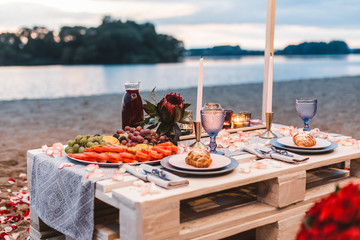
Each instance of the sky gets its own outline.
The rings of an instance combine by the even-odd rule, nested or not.
[[[186,48],[204,48],[219,45],[239,45],[244,49],[262,50],[265,46],[266,8],[268,0],[184,0],[180,1],[172,0],[0,0],[0,31],[14,31],[22,27],[44,26],[55,31],[59,30],[61,26],[72,26],[76,25],[89,26],[96,26],[100,24],[103,16],[109,15],[117,19],[135,21],[139,23],[150,22],[155,24],[157,33],[170,34],[183,41]],[[275,49],[281,49],[290,44],[297,44],[304,41],[318,41],[345,40],[351,48],[360,48],[360,0],[278,0],[276,4],[275,35],[274,45]]]

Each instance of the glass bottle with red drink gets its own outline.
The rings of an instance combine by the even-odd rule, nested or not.
[[[139,93],[139,87],[140,83],[138,82],[125,82],[125,88],[126,92],[123,99],[122,106],[122,125],[123,129],[127,126],[134,127],[138,126],[140,122],[144,120],[144,115],[142,103],[142,100]]]

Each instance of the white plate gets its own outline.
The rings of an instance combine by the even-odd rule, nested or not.
[[[294,148],[305,149],[319,149],[329,147],[331,144],[332,143],[324,139],[318,138],[316,138],[316,145],[315,145],[311,147],[306,147],[298,146],[294,143],[293,138],[294,137],[284,137],[277,139],[277,142],[285,146]]]
[[[222,155],[216,154],[210,154],[212,161],[212,162],[208,168],[198,168],[188,164],[185,161],[185,159],[188,154],[186,153],[184,154],[180,154],[174,155],[169,157],[169,162],[172,166],[183,169],[199,171],[205,171],[219,169],[225,167],[231,163],[231,159],[228,157]]]

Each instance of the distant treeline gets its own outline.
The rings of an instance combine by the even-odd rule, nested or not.
[[[304,42],[300,44],[296,45],[290,45],[286,47],[282,50],[275,51],[275,54],[282,55],[306,55],[329,54],[341,54],[356,53],[360,53],[359,48],[351,51],[345,41],[330,41],[329,43],[323,42]],[[187,55],[192,56],[232,56],[259,55],[263,55],[265,51],[254,51],[244,50],[239,47],[241,46],[230,46],[226,45],[224,46],[218,46],[210,48],[198,49],[191,49],[186,52]]]
[[[113,64],[136,63],[146,63],[177,62],[184,56],[184,47],[182,42],[169,35],[157,34],[154,25],[149,23],[142,24],[138,24],[132,21],[123,22],[107,16],[103,18],[102,24],[97,27],[67,26],[62,27],[57,34],[43,27],[23,28],[15,33],[0,33],[0,65],[37,65],[60,64]]]

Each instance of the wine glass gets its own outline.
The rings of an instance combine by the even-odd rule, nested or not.
[[[223,155],[225,153],[217,152],[216,149],[217,146],[216,141],[216,137],[218,133],[222,128],[224,122],[225,112],[223,109],[219,108],[208,108],[204,107],[201,111],[201,122],[204,129],[209,135],[210,137],[210,143],[209,145],[210,149],[210,153],[214,153]]]
[[[304,122],[304,126],[303,131],[310,131],[309,124],[310,120],[314,117],[317,109],[317,99],[311,99],[303,98],[301,99],[296,99],[296,107],[298,114],[303,121]]]

